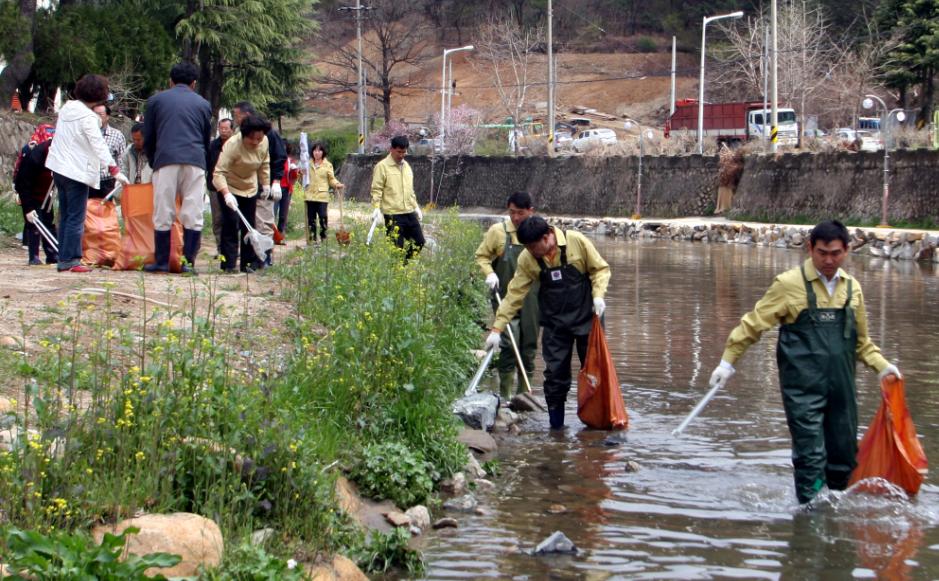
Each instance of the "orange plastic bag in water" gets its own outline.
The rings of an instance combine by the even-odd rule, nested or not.
[[[599,317],[595,315],[588,341],[586,361],[578,376],[578,416],[583,423],[592,428],[607,430],[619,430],[626,429],[628,425],[628,417],[614,365],[605,337],[604,331]]]
[[[115,203],[111,201],[106,202],[102,199],[93,198],[87,200],[86,214],[82,242],[82,262],[87,265],[108,266],[113,266],[118,256],[121,246],[121,235]]]
[[[120,251],[115,266],[119,270],[136,270],[147,264],[154,262],[153,191],[152,183],[124,185],[121,200],[125,231],[121,241]],[[178,220],[173,223],[171,238],[170,271],[177,273],[181,270],[181,254],[183,242],[182,226]]]
[[[906,404],[903,378],[890,382],[885,378],[881,384],[883,400],[868,430],[861,441],[857,458],[858,464],[851,476],[850,484],[869,478],[880,477],[902,488],[910,495],[916,495],[928,470],[926,456],[916,435],[916,431]]]

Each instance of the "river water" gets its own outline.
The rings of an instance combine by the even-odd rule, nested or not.
[[[596,245],[613,269],[605,326],[630,417],[629,431],[612,439],[608,433],[585,430],[576,417],[576,387],[569,394],[566,431],[549,434],[545,415],[532,414],[522,422],[523,433],[501,444],[496,491],[478,494],[484,514],[455,514],[461,527],[434,532],[423,544],[428,579],[477,578],[555,579],[849,579],[854,578],[939,579],[939,487],[927,480],[915,500],[853,492],[827,494],[814,512],[799,511],[792,483],[789,438],[780,396],[775,361],[776,330],[768,333],[744,355],[731,382],[679,438],[670,433],[705,393],[711,369],[718,363],[726,336],[770,284],[774,275],[802,262],[803,252],[747,246],[596,239]],[[871,337],[906,376],[908,403],[928,456],[939,448],[939,314],[939,280],[935,266],[858,257],[846,260],[845,268],[860,280],[866,300]],[[865,431],[880,401],[876,375],[859,364],[858,381],[861,432]],[[577,556],[535,557],[530,550],[557,529],[563,532],[582,550]],[[638,472],[625,471],[629,460],[639,463]]]

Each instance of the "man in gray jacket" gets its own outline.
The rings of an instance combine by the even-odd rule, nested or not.
[[[186,262],[182,272],[194,272],[194,264],[200,247],[204,208],[203,197],[207,153],[211,135],[211,109],[209,103],[194,91],[198,70],[191,62],[182,62],[173,66],[170,73],[171,88],[150,97],[146,103],[144,123],[144,148],[153,170],[155,263],[144,267],[147,272],[168,272],[169,264],[171,227],[176,217],[176,199],[182,200],[178,218],[184,227],[184,243],[183,252]]]

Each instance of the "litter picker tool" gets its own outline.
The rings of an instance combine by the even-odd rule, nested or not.
[[[495,350],[494,348],[490,348],[486,352],[476,372],[472,378],[467,389],[466,390],[464,395],[471,395],[477,392],[478,386],[493,357]]]
[[[350,233],[344,229],[344,219],[343,204],[344,192],[342,188],[337,188],[336,190],[339,206],[339,227],[335,233],[337,242],[341,245],[348,245],[350,241]],[[371,239],[371,231],[368,238]]]
[[[527,393],[531,395],[532,391],[531,386],[527,376],[527,370],[524,365],[521,355],[510,324],[506,326],[506,328],[517,363],[526,388]],[[502,300],[498,290],[493,290],[494,294],[497,300],[497,304],[501,306]]]
[[[239,209],[235,208],[237,214],[248,231],[244,238],[251,245],[259,259],[263,259],[267,251],[273,249],[274,243],[271,237],[263,235],[251,226]]]
[[[704,408],[720,388],[720,385],[716,385],[708,391],[708,392],[700,401],[690,413],[675,430],[672,431],[672,436],[679,436],[690,423]]]
[[[375,230],[380,220],[380,216],[376,216],[373,220],[367,236],[366,245],[370,245],[371,241],[372,241]]]
[[[35,210],[33,210],[26,215],[27,220],[36,227],[40,234],[53,248],[57,253],[59,250],[57,240],[46,227],[39,218]]]

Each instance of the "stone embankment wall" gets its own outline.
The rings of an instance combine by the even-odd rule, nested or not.
[[[9,184],[12,180],[12,169],[19,150],[27,143],[35,128],[36,122],[34,118],[17,114],[5,113],[0,116],[0,183]]]
[[[502,208],[509,193],[522,189],[532,194],[539,212],[558,215],[628,216],[634,213],[636,201],[638,157],[570,157],[548,158],[475,157],[449,158],[445,161],[416,156],[409,159],[415,174],[415,188],[421,203],[429,202],[432,164],[437,206],[457,205],[464,208]],[[879,219],[883,186],[883,153],[821,153],[787,154],[776,156],[748,155],[730,216],[769,222],[812,221],[833,217],[849,221],[870,221]],[[643,167],[641,215],[665,218],[707,215],[714,209],[717,193],[718,157],[686,156],[644,156]],[[939,152],[920,150],[891,152],[890,219],[913,221],[931,220],[939,224]],[[382,156],[348,156],[339,175],[353,199],[368,200],[372,167]]]

